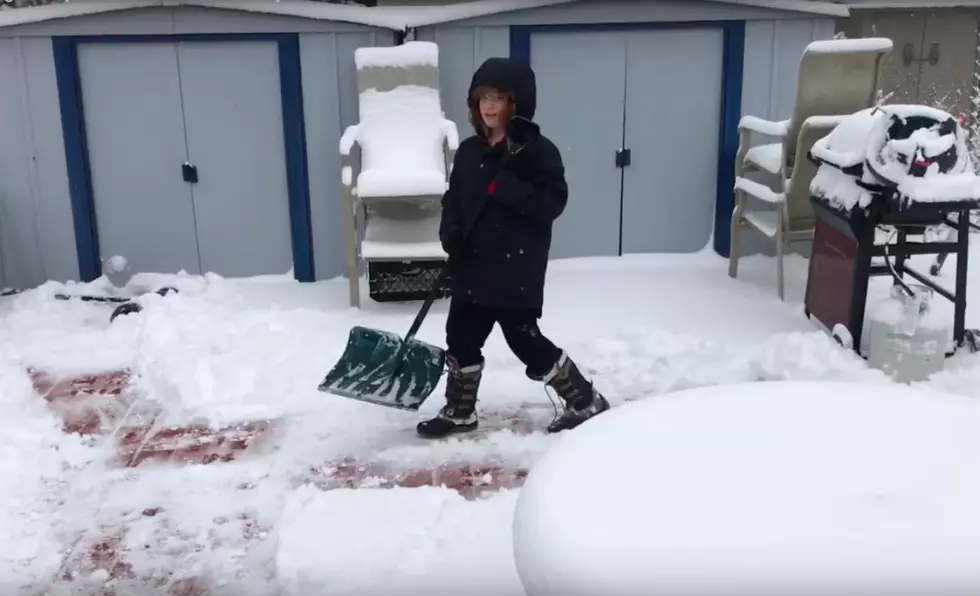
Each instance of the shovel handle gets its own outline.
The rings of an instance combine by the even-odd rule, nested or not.
[[[448,260],[438,277],[433,283],[428,295],[413,322],[406,336],[405,340],[410,340],[414,338],[437,297],[439,296],[442,284],[447,277],[450,269]]]
[[[443,282],[449,274],[450,270],[449,260],[447,260],[438,278],[434,281],[429,293],[407,334],[405,339],[410,340],[414,338],[437,297],[438,297]],[[479,212],[468,222],[463,231],[462,238],[467,238],[475,225],[477,220],[482,214],[482,207]],[[527,143],[519,147],[516,151],[506,154],[501,161],[501,168],[514,155],[518,153],[526,147]]]

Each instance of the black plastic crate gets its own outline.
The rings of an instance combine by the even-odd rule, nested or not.
[[[445,265],[443,261],[423,260],[425,261],[381,261],[368,263],[369,297],[378,302],[417,301],[426,299],[434,283],[439,279]],[[441,282],[438,298],[448,298],[450,294],[450,279],[448,275]]]

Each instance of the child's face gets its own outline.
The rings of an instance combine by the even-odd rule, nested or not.
[[[491,129],[500,130],[506,127],[509,107],[507,95],[498,91],[491,91],[481,96],[479,104],[480,114],[485,126]]]

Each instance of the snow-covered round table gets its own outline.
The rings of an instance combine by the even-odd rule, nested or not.
[[[563,437],[532,469],[519,497],[514,520],[514,556],[527,596],[722,596],[834,596],[980,594],[980,400],[889,385],[801,382],[773,382],[702,388],[655,397],[612,410]]]

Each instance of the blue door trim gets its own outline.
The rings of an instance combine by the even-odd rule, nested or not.
[[[52,41],[58,89],[80,278],[84,281],[94,280],[102,274],[101,259],[85,124],[78,58],[78,45],[85,43],[140,43],[194,41],[213,42],[252,41],[272,41],[278,44],[282,114],[294,275],[299,282],[315,281],[311,217],[299,38],[296,33],[283,34],[211,34],[84,36],[54,37]]]
[[[734,173],[738,142],[738,123],[740,119],[744,65],[745,21],[741,20],[721,21],[574,24],[510,26],[510,57],[531,61],[531,37],[533,33],[544,31],[612,31],[693,28],[720,28],[723,32],[723,42],[720,127],[719,133],[717,185],[713,237],[713,248],[721,256],[728,257],[730,252],[730,224],[734,203]]]

